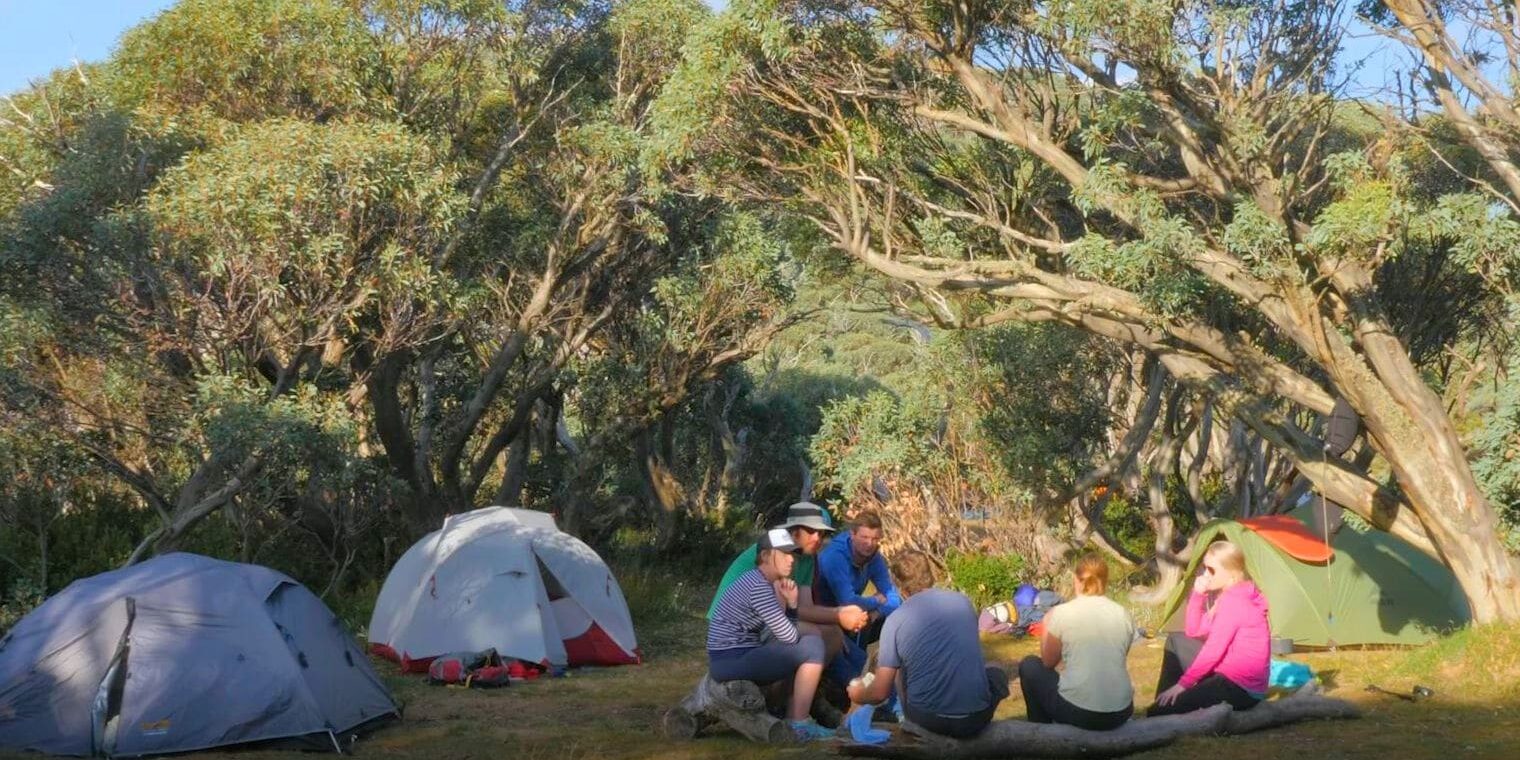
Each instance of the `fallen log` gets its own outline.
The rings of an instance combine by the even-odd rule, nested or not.
[[[1307,720],[1353,719],[1360,717],[1360,709],[1347,701],[1324,696],[1318,682],[1311,681],[1293,694],[1282,699],[1266,701],[1249,710],[1230,713],[1224,734],[1244,734]]]
[[[709,726],[721,723],[756,742],[774,744],[785,744],[794,740],[793,734],[783,722],[767,713],[765,696],[757,685],[748,681],[715,682],[705,673],[694,690],[676,706],[667,711],[663,719],[664,732],[668,738],[682,740],[693,739]]]
[[[917,759],[948,758],[971,759],[1018,757],[1059,758],[1114,758],[1166,746],[1185,736],[1243,734],[1306,720],[1357,718],[1360,710],[1346,701],[1323,696],[1313,684],[1284,699],[1266,701],[1247,711],[1234,712],[1225,704],[1182,715],[1135,719],[1112,731],[1090,731],[1066,725],[1032,723],[1022,720],[996,720],[977,736],[963,741],[933,734],[909,722],[901,727],[915,739],[878,745],[847,744],[838,750],[848,756]]]

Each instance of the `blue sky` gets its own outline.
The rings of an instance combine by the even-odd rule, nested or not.
[[[76,59],[85,62],[98,61],[107,57],[124,31],[172,4],[174,0],[0,0],[0,93],[11,93],[24,88],[29,81],[43,77],[56,68],[68,66]]]
[[[71,65],[72,61],[98,61],[107,57],[124,31],[173,4],[174,0],[0,0],[0,95],[23,89],[29,81],[43,77],[54,69]],[[1364,60],[1365,65],[1357,76],[1352,95],[1364,96],[1387,85],[1388,73],[1393,68],[1404,68],[1407,58],[1386,42],[1359,35],[1360,39],[1347,40],[1347,60]],[[726,0],[706,0],[710,6],[722,8]]]

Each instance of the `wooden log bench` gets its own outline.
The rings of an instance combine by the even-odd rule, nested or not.
[[[919,759],[949,758],[966,759],[1021,757],[1056,758],[1103,758],[1120,757],[1169,745],[1185,736],[1243,734],[1308,720],[1349,719],[1361,717],[1357,707],[1346,701],[1325,696],[1314,682],[1285,698],[1263,702],[1250,710],[1234,712],[1225,704],[1187,714],[1152,718],[1138,718],[1113,731],[1090,731],[1064,725],[1031,723],[1023,720],[996,720],[977,737],[961,740],[935,735],[907,722],[901,728],[915,738],[911,741],[872,745],[847,744],[838,749],[847,756]]]
[[[771,744],[785,744],[794,741],[793,733],[783,721],[772,716],[767,710],[765,693],[755,683],[747,681],[716,682],[705,673],[693,691],[676,706],[667,711],[663,719],[663,728],[667,737],[680,740],[694,739],[707,727],[717,724],[725,725],[755,742]]]

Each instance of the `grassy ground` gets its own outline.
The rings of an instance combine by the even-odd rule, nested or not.
[[[400,677],[388,663],[378,665],[405,708],[405,720],[361,740],[355,750],[362,758],[466,760],[507,756],[524,759],[710,758],[717,760],[772,758],[802,759],[834,756],[826,746],[772,748],[755,745],[722,730],[688,743],[666,742],[657,729],[662,712],[677,701],[705,670],[702,640],[708,589],[667,584],[659,573],[629,570],[622,575],[648,661],[643,666],[579,671],[566,678],[526,683],[494,691],[452,689],[426,685],[416,676]],[[1278,758],[1509,758],[1520,757],[1520,628],[1465,632],[1428,648],[1415,651],[1349,651],[1298,655],[1319,673],[1333,693],[1363,705],[1366,717],[1359,721],[1300,725],[1245,737],[1193,739],[1138,757],[1213,760],[1222,757]],[[1150,703],[1161,657],[1160,641],[1138,644],[1129,661],[1140,705]],[[1417,682],[1437,691],[1435,699],[1415,705],[1364,691],[1369,682],[1406,693]],[[1033,643],[1002,640],[985,644],[990,661],[1011,663],[1034,651]],[[294,760],[291,753],[247,751],[195,755],[199,758]],[[998,718],[1023,718],[1024,705],[1016,690],[1000,708]]]

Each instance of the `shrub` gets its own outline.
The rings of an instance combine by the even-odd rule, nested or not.
[[[42,603],[46,595],[39,585],[28,579],[22,579],[15,583],[0,599],[0,637],[4,636],[19,620]]]
[[[998,601],[1011,599],[1018,586],[1024,582],[1025,559],[1017,554],[988,555],[953,552],[946,557],[945,562],[950,575],[949,582],[952,587],[968,595],[979,609]]]
[[[1113,495],[1106,501],[1100,518],[1109,535],[1123,548],[1140,557],[1147,557],[1154,553],[1155,534],[1145,515],[1146,506],[1130,501],[1123,493]]]

